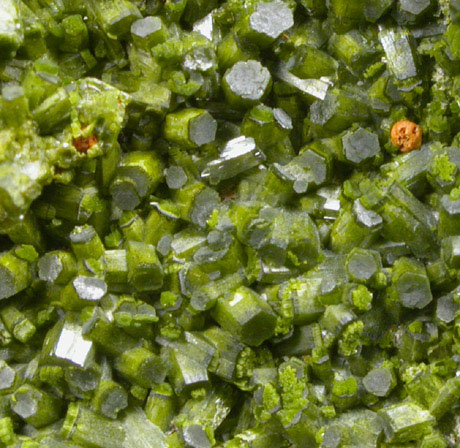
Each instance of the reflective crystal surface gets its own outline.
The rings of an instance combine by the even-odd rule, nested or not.
[[[280,79],[303,93],[307,94],[316,98],[320,100],[324,100],[331,85],[329,79],[323,77],[319,79],[302,79],[296,76],[291,73],[282,65],[276,72],[276,76]]]
[[[252,30],[256,32],[264,35],[273,39],[278,38],[282,33],[290,28],[294,25],[294,18],[292,10],[283,2],[276,0],[268,3],[264,2],[259,2],[255,12],[250,16],[249,23]]]
[[[359,199],[356,199],[353,205],[353,211],[356,221],[366,227],[371,229],[376,227],[382,224],[383,220],[381,216],[375,212],[371,210],[369,210],[364,207]]]
[[[16,377],[16,373],[14,369],[9,366],[5,361],[1,360],[0,363],[0,390],[3,390],[8,389],[13,386]]]
[[[97,278],[80,275],[75,278],[72,283],[76,292],[80,299],[90,301],[99,301],[107,292],[107,284],[102,280]]]
[[[200,20],[194,23],[193,27],[193,31],[200,33],[202,35],[211,41],[212,41],[215,33],[216,33],[216,29],[214,24],[214,20],[212,14],[209,14]]]
[[[259,101],[265,94],[270,82],[271,78],[270,72],[257,61],[250,60],[248,61],[242,61],[238,62],[225,74],[224,78],[230,90],[236,95],[244,99],[254,101]]]
[[[265,155],[257,147],[253,138],[242,136],[227,142],[220,154],[220,157],[208,163],[207,167],[202,171],[201,176],[209,181],[213,185],[218,184],[220,181],[231,178],[245,171],[258,165],[265,160]]]
[[[207,143],[214,141],[217,129],[217,123],[215,119],[207,112],[206,112],[196,117],[191,119],[189,125],[189,137],[192,142],[198,146],[201,146]]]
[[[417,75],[417,71],[414,58],[407,33],[401,31],[397,31],[380,27],[379,39],[384,49],[388,65],[389,68],[397,79],[404,80],[413,77]]]
[[[54,254],[46,254],[39,260],[38,265],[38,274],[40,279],[44,281],[50,282],[54,282],[62,271],[63,267],[62,263],[58,256]]]
[[[182,167],[178,166],[170,166],[166,171],[166,182],[169,188],[174,189],[179,189],[185,185],[187,181],[187,176],[185,172]]]
[[[50,354],[54,357],[71,363],[81,367],[84,367],[91,354],[93,343],[83,338],[82,331],[82,327],[76,324],[66,321],[57,337],[57,338]]]

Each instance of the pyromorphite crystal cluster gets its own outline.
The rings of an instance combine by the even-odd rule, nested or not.
[[[460,446],[460,0],[1,0],[0,15],[0,448],[452,448]]]

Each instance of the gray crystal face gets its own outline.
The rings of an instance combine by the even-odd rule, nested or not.
[[[212,272],[208,274],[209,277],[211,281],[214,281],[220,278],[221,276],[221,275],[220,271],[214,271],[216,272]]]
[[[275,108],[274,110],[273,108],[273,115],[278,125],[284,129],[288,130],[292,130],[293,128],[292,120],[291,118],[283,109],[279,108]]]
[[[214,263],[219,260],[223,258],[227,252],[226,250],[215,251],[208,247],[205,247],[198,249],[196,253],[194,254],[193,259],[197,264],[210,263]]]
[[[175,236],[171,244],[171,247],[175,254],[179,256],[189,251],[195,250],[206,243],[206,237],[199,235],[190,235],[178,233]]]
[[[91,354],[93,343],[83,338],[82,329],[79,325],[74,324],[70,322],[65,322],[63,327],[58,337],[51,354],[58,359],[67,361],[80,367],[84,367]]]
[[[437,300],[436,305],[436,318],[441,321],[445,323],[449,323],[453,321],[456,317],[460,308],[451,295],[447,295],[442,297]]]
[[[336,220],[338,216],[341,209],[341,203],[340,198],[341,192],[340,188],[332,187],[325,187],[317,190],[317,195],[325,199],[325,201],[322,205],[323,218],[328,221],[332,221]]]
[[[201,146],[208,143],[214,141],[217,129],[217,123],[215,119],[207,112],[206,112],[190,120],[189,127],[189,138],[192,142],[198,146]]]
[[[113,184],[111,188],[111,192],[113,199],[114,203],[122,210],[134,210],[140,203],[140,199],[136,187],[133,182],[123,181],[118,181]]]
[[[123,446],[123,448],[167,448],[170,446],[167,442],[165,434],[161,431],[159,427],[150,422],[146,416],[142,408],[131,405],[122,418],[122,422],[126,436]]]
[[[193,31],[198,33],[202,35],[211,41],[213,40],[214,28],[214,20],[212,14],[208,14],[202,19],[194,23],[193,27]]]
[[[65,378],[70,387],[75,389],[75,392],[79,393],[92,391],[96,389],[99,382],[99,378],[96,372],[86,369],[86,370],[79,367],[76,367],[68,367],[65,371]]]
[[[372,370],[364,377],[363,382],[364,386],[368,392],[379,397],[383,397],[387,395],[391,389],[393,384],[393,378],[390,371],[387,369],[381,368],[377,368]]]
[[[170,253],[171,249],[171,245],[173,237],[170,235],[164,235],[159,241],[157,245],[157,250],[161,255],[166,256]]]
[[[3,390],[8,389],[13,386],[16,377],[16,373],[14,369],[7,365],[4,360],[0,361],[0,390]]]
[[[247,100],[258,101],[262,99],[266,92],[271,80],[270,72],[257,61],[250,60],[246,62],[241,61],[236,63],[231,69],[225,73],[224,78],[230,90],[236,95]]]
[[[313,124],[324,126],[335,116],[337,109],[337,97],[333,94],[328,94],[324,99],[324,101],[316,101],[311,105],[310,110],[310,119]]]
[[[329,426],[331,427],[327,427],[324,433],[322,443],[322,447],[327,448],[339,448],[342,444],[342,433],[340,428],[339,427]]]
[[[23,393],[19,393],[15,394],[16,401],[12,404],[12,408],[14,412],[22,418],[26,419],[36,414],[37,413],[38,405],[37,398],[33,396],[31,391],[29,389]]]
[[[400,6],[401,10],[408,12],[415,15],[418,15],[422,13],[428,8],[430,7],[431,1],[429,0],[400,0]]]
[[[75,278],[72,283],[75,290],[80,299],[84,300],[93,301],[99,301],[107,292],[107,285],[104,281],[97,278],[84,276],[80,275]]]
[[[179,189],[183,187],[186,183],[188,179],[186,174],[182,167],[178,166],[172,166],[166,170],[166,183],[170,189]]]
[[[95,237],[96,233],[93,227],[91,226],[78,226],[73,229],[73,230],[70,235],[70,239],[72,243],[81,244],[86,243],[90,241]]]
[[[18,12],[14,2],[10,2],[6,1],[8,2],[3,2],[2,7],[0,14],[0,32],[1,34],[9,37],[18,33],[19,26],[17,22],[18,16]]]
[[[197,47],[185,55],[183,62],[183,68],[187,70],[194,71],[205,72],[216,66],[215,53],[211,48],[207,47]]]
[[[416,39],[421,39],[419,38],[438,36],[446,32],[446,25],[442,23],[433,23],[430,25],[425,25],[418,28],[412,30],[412,36]]]
[[[194,448],[211,448],[212,446],[208,438],[206,433],[202,427],[198,425],[188,425],[183,430],[183,436],[186,443],[190,446]]]
[[[227,249],[234,242],[234,238],[229,233],[216,230],[214,230],[208,233],[207,239],[209,246],[214,250],[218,250]]]
[[[282,2],[276,0],[269,3],[263,2],[259,2],[255,12],[250,16],[249,23],[252,30],[263,35],[267,36],[272,39],[276,39],[284,32],[294,25],[294,18],[292,10],[283,2]]]
[[[392,29],[382,29],[379,33],[379,39],[384,49],[388,66],[391,71],[397,79],[404,80],[413,77],[417,75],[417,71],[412,51],[407,34],[403,32],[397,32]]]
[[[342,139],[344,154],[347,160],[348,161],[354,164],[360,164],[366,161],[371,160],[380,152],[380,147],[377,135],[362,128],[360,128],[354,132],[346,134]]]
[[[33,380],[37,376],[40,365],[40,355],[38,355],[30,361],[27,365],[26,369],[23,374],[25,379],[29,380]]]
[[[64,268],[60,259],[57,255],[53,254],[47,254],[41,258],[38,262],[38,274],[40,279],[44,281],[50,282],[54,282],[58,277]]]
[[[182,353],[177,350],[174,350],[174,354],[176,362],[181,372],[183,379],[185,385],[194,385],[205,382],[209,381],[209,376],[207,370],[207,365],[211,359],[207,360],[208,363],[201,363]]]
[[[347,264],[348,272],[354,277],[362,281],[368,281],[375,275],[378,270],[378,266],[373,256],[369,254],[365,253],[355,252],[350,257]]]
[[[446,263],[449,267],[458,268],[460,263],[460,236],[456,235],[458,236],[453,236],[446,238],[442,242],[442,251],[443,257]]]
[[[3,267],[0,267],[0,299],[6,298],[12,296],[18,292],[15,281],[14,277],[11,272]]]
[[[265,262],[261,260],[261,269],[258,280],[264,283],[281,283],[288,280],[292,277],[293,273],[288,267],[271,264]]]
[[[206,224],[212,213],[214,209],[216,209],[220,203],[220,198],[217,192],[213,189],[209,188],[206,188],[198,194],[195,199],[190,215],[191,221],[201,227],[206,227]]]
[[[417,309],[421,309],[428,305],[433,299],[428,281],[425,277],[409,272],[407,272],[402,274],[396,283],[396,290],[403,306],[407,308]]]
[[[132,24],[131,29],[131,33],[141,38],[144,38],[160,30],[161,30],[162,24],[160,18],[151,16],[149,16],[142,19],[136,21]]]
[[[21,86],[14,83],[7,83],[2,89],[1,93],[4,100],[7,101],[13,101],[18,98],[20,98],[24,96],[24,92],[22,87]]]
[[[359,199],[356,199],[353,205],[353,212],[356,220],[359,224],[363,225],[368,228],[372,229],[377,227],[381,225],[383,221],[382,217],[374,211],[366,209],[361,203]]]
[[[444,210],[450,215],[453,216],[460,215],[460,200],[454,200],[456,201],[451,200],[449,195],[443,195],[441,199],[441,205]]]
[[[366,3],[365,12],[365,19],[371,22],[374,23],[392,6],[393,2],[394,4],[393,0],[385,0],[381,2],[374,2],[374,1]]]
[[[304,193],[308,190],[311,185],[317,186],[323,183],[327,177],[327,164],[325,159],[313,151],[307,150],[285,165],[281,165],[277,163],[273,164],[275,168],[282,177],[293,182],[293,188],[295,192],[299,194]]]
[[[285,82],[298,90],[303,93],[311,96],[320,100],[324,100],[331,85],[329,79],[323,77],[319,79],[302,79],[296,76],[291,73],[284,67],[280,67],[276,72],[276,76],[281,80]]]
[[[258,165],[266,159],[265,155],[258,149],[253,138],[242,136],[231,140],[226,144],[220,154],[220,157],[208,163],[208,165],[201,174],[202,178],[208,179],[211,184],[215,185],[223,180],[231,178],[241,173]]]

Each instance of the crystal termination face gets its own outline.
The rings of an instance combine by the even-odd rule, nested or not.
[[[273,1],[269,3],[260,2],[257,7],[256,11],[252,14],[249,21],[252,30],[265,35],[273,39],[277,39],[282,33],[290,28],[294,25],[294,18],[291,9],[287,7],[285,3],[278,1]]]
[[[84,339],[82,335],[82,330],[80,326],[66,322],[62,330],[54,350],[54,356],[61,359],[69,361],[79,366],[83,367],[92,348],[92,342]]]
[[[271,79],[270,72],[257,61],[250,60],[246,62],[239,62],[235,64],[225,76],[225,78],[231,91],[237,95],[248,100],[257,101],[261,99],[265,93]]]
[[[79,276],[74,279],[73,284],[74,288],[78,295],[82,300],[95,301],[99,300],[105,295],[107,291],[107,287],[106,283],[102,280],[96,278],[83,276]]]

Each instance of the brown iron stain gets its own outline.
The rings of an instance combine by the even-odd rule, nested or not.
[[[86,154],[88,150],[98,142],[98,139],[96,135],[93,134],[88,137],[85,137],[81,136],[73,139],[73,144],[75,148],[76,148],[78,152]]]
[[[394,145],[399,146],[401,152],[405,153],[420,148],[422,144],[422,131],[420,126],[408,120],[403,120],[394,124],[391,130],[391,139]]]

